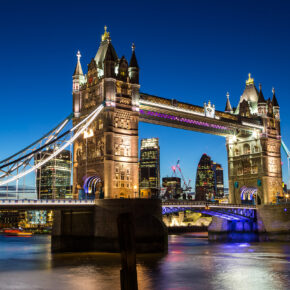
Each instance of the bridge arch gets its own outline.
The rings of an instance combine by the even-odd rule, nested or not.
[[[242,186],[240,190],[241,203],[244,204],[261,204],[261,199],[259,194],[258,189],[257,187],[252,187]]]
[[[94,176],[90,176],[85,179],[83,187],[85,195],[86,198],[88,199],[103,198],[102,185],[102,181],[100,177],[96,175],[92,175]]]

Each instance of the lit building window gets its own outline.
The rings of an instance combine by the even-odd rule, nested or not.
[[[243,149],[243,153],[246,154],[250,154],[251,153],[250,146],[249,144],[244,144]]]

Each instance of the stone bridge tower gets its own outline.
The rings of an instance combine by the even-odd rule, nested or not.
[[[274,202],[277,196],[282,194],[281,144],[279,106],[273,89],[272,99],[265,100],[262,91],[261,84],[258,92],[250,73],[249,78],[246,82],[246,86],[237,108],[233,110],[228,99],[225,111],[239,115],[240,121],[246,123],[249,118],[261,128],[253,133],[249,134],[248,132],[238,131],[236,135],[227,138],[228,165],[229,181],[230,203],[241,203],[243,199],[255,199],[256,204],[262,204]]]
[[[111,41],[110,35],[106,27],[99,48],[95,56],[88,65],[88,72],[84,76],[81,67],[79,52],[77,65],[73,77],[73,100],[74,124],[78,123],[100,104],[104,103],[105,107],[102,112],[83,135],[74,143],[74,154],[73,191],[75,198],[84,189],[88,195],[95,190],[97,199],[99,194],[104,194],[104,198],[131,198],[136,197],[139,191],[138,172],[138,133],[139,111],[139,69],[136,57],[134,43],[132,47],[132,55],[129,65],[124,56],[119,59]]]

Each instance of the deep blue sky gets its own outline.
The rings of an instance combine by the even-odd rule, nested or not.
[[[290,1],[284,1],[120,1],[57,1],[1,1],[0,20],[1,43],[0,47],[1,127],[0,160],[27,145],[46,132],[72,111],[72,75],[76,61],[75,53],[80,49],[82,56],[82,64],[85,71],[90,60],[96,54],[105,23],[111,34],[113,44],[120,58],[123,54],[129,59],[131,52],[131,43],[135,42],[138,61],[141,68],[140,75],[141,91],[168,98],[174,98],[201,106],[206,101],[211,100],[220,111],[224,109],[226,99],[225,94],[229,91],[232,105],[236,106],[244,87],[247,74],[251,72],[257,86],[261,81],[265,97],[271,96],[271,89],[273,85],[281,108],[282,130],[282,137],[290,148],[290,115],[288,109],[290,90]],[[180,159],[184,174],[188,178],[195,179],[195,170],[202,153],[207,153],[216,161],[223,165],[227,174],[225,138],[145,124],[140,124],[140,138],[151,137],[159,137],[161,150],[161,176],[171,175],[170,166]],[[287,174],[286,165],[282,171],[286,181]],[[286,163],[285,153],[282,160]]]

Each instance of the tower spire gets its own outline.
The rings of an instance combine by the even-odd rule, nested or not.
[[[135,52],[135,45],[133,42],[131,47],[132,49],[132,55],[130,61],[129,67],[132,67],[139,68]]]
[[[279,105],[277,99],[275,95],[275,89],[273,86],[272,91],[273,95],[272,99],[272,103],[273,107],[276,106],[274,107],[279,107]]]
[[[80,61],[81,55],[80,51],[78,49],[77,55],[76,53],[77,59],[77,63],[73,76],[75,76],[79,75],[83,76],[83,72]]]
[[[129,74],[130,82],[133,83],[139,84],[139,68],[135,52],[135,45],[133,42],[131,47],[132,49],[132,53],[129,65]]]
[[[258,100],[258,104],[265,103],[266,103],[265,99],[262,92],[262,86],[260,82],[259,84],[259,89]]]
[[[230,97],[229,92],[227,92],[226,97],[227,95],[227,100],[226,105],[225,112],[232,112],[233,111],[232,108],[231,103],[230,105],[229,95]]]

